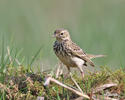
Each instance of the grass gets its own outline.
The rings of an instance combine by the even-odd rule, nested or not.
[[[45,78],[46,77],[48,73],[55,73],[54,71],[45,73],[46,72],[41,72],[38,68],[38,71],[34,70],[32,67],[33,62],[35,61],[40,52],[41,48],[39,49],[32,59],[29,64],[26,65],[22,63],[19,63],[18,59],[20,53],[17,51],[12,57],[13,49],[14,51],[13,47],[10,51],[9,49],[6,51],[4,47],[4,42],[3,40],[2,47],[2,54],[0,64],[0,71],[1,69],[0,76],[0,100],[34,100],[39,97],[44,97],[45,99],[46,100],[70,100],[78,97],[79,96],[66,89],[59,86],[54,83],[52,83],[48,86],[44,86]],[[96,92],[96,96],[101,95],[105,97],[106,93],[110,93],[110,95],[117,94],[117,96],[110,96],[113,98],[125,99],[125,70],[124,68],[120,68],[116,70],[113,71],[107,67],[100,67],[100,70],[93,72],[88,72],[87,76],[86,74],[84,80],[80,79],[78,74],[73,74],[74,79],[78,82],[79,86],[82,88],[83,92],[91,96],[92,91],[98,87],[105,84],[110,83],[116,83],[117,85],[117,87],[111,87],[97,93]],[[75,87],[74,83],[72,82],[70,78],[66,79],[65,80],[63,76],[61,76],[56,80],[58,80],[63,83]],[[53,74],[52,77],[55,77],[55,74]]]
[[[1,100],[7,100],[5,99],[14,100],[33,100],[37,98],[38,97],[44,97],[46,99],[56,100],[60,100],[64,99],[68,100],[76,98],[79,96],[53,83],[50,86],[46,87],[43,85],[45,80],[44,81],[46,74],[44,73],[32,73],[27,71],[27,68],[26,68],[22,66],[18,66],[16,69],[14,66],[8,65],[7,71],[5,75],[4,79],[5,80],[0,83],[0,92]],[[116,83],[119,85],[116,87],[112,87],[105,90],[96,94],[97,95],[102,94],[102,95],[106,94],[106,91],[110,92],[110,94],[114,94],[115,93],[119,95],[115,97],[115,95],[113,98],[125,99],[125,71],[122,69],[117,70],[113,72],[108,69],[103,68],[102,70],[94,73],[91,73],[85,76],[84,81],[84,82],[76,75],[74,75],[74,79],[75,78],[82,89],[83,91],[89,95],[91,94],[92,90],[93,89],[107,83]],[[71,86],[75,86],[71,79],[65,79],[63,83],[73,85]],[[61,76],[58,80],[62,81],[63,80]]]

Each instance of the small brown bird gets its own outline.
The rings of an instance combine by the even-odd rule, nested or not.
[[[56,40],[53,46],[53,49],[56,55],[65,66],[66,64],[66,66],[68,69],[70,73],[70,67],[75,67],[79,68],[80,71],[82,75],[82,77],[84,77],[83,66],[87,66],[88,64],[94,67],[95,66],[93,62],[90,60],[93,58],[99,57],[103,57],[105,55],[95,55],[87,54],[77,45],[71,40],[69,32],[65,29],[57,29],[56,31],[55,29],[54,36],[56,39]]]

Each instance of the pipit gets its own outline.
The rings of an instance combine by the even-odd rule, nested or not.
[[[83,67],[88,65],[88,64],[94,67],[95,66],[93,62],[90,60],[93,58],[99,57],[103,57],[105,55],[93,55],[85,53],[80,47],[71,40],[69,32],[65,29],[57,29],[56,31],[55,29],[54,36],[56,39],[56,40],[53,46],[53,49],[56,55],[63,64],[66,65],[67,69],[68,67],[68,72],[70,72],[70,68],[73,67],[77,67],[80,71],[82,75],[83,79],[84,77]]]

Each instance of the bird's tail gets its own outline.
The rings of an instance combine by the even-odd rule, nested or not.
[[[105,57],[107,55],[99,55],[87,54],[87,56],[91,59],[92,59],[100,57]]]

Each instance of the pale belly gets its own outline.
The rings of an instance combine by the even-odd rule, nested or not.
[[[81,59],[77,57],[71,57],[65,56],[67,57],[62,57],[61,55],[57,55],[58,57],[62,62],[62,63],[68,67],[74,67],[83,66],[85,62]]]

